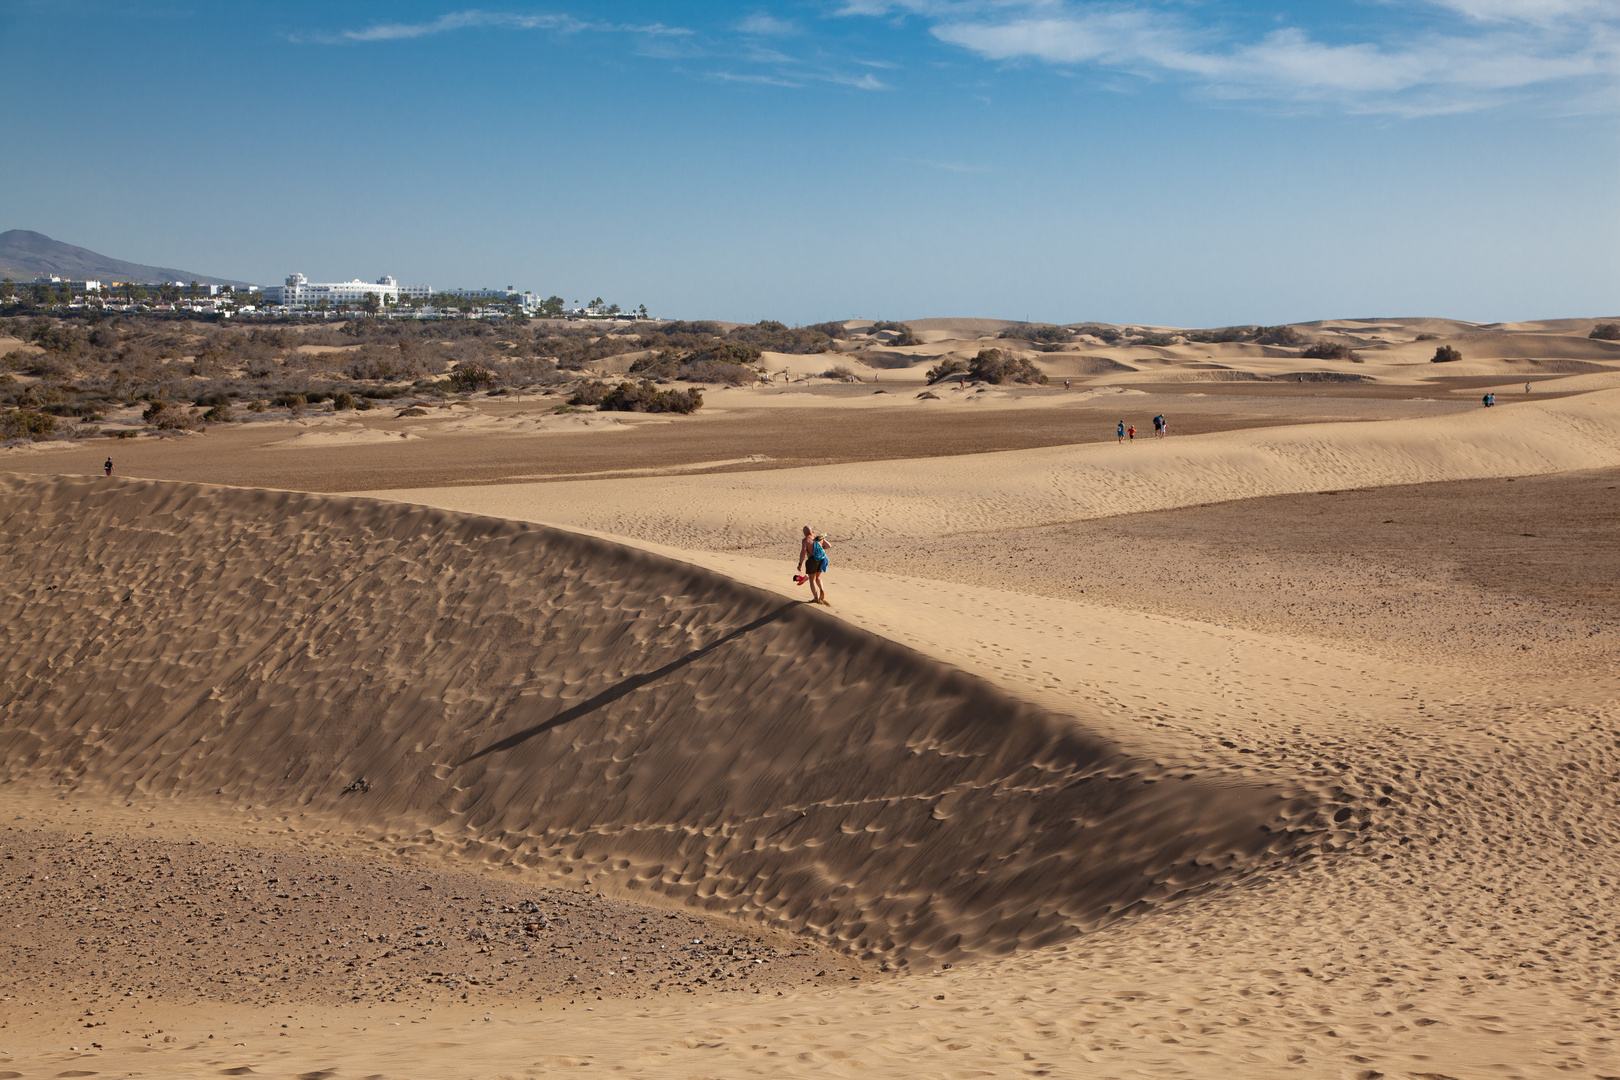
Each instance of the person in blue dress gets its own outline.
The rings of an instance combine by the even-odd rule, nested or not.
[[[830,543],[825,535],[815,534],[808,524],[803,527],[803,535],[798,563],[798,567],[806,574],[812,595],[811,602],[830,607],[821,578],[829,566],[827,547]]]

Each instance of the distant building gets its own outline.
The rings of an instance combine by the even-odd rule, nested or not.
[[[32,282],[19,284],[34,284],[65,285],[76,293],[82,293],[94,291],[99,292],[102,287],[102,282],[95,280],[71,280],[51,275],[41,275]]]
[[[531,291],[519,293],[512,285],[504,289],[452,289],[444,290],[442,295],[462,298],[491,300],[503,303],[517,302],[525,313],[531,313],[539,308],[544,301]]]
[[[324,299],[330,308],[341,304],[362,305],[368,295],[376,296],[381,303],[396,303],[402,297],[425,297],[430,292],[426,286],[400,286],[392,276],[385,276],[372,283],[363,282],[358,279],[346,282],[328,283],[311,283],[304,275],[296,273],[286,278],[284,285],[264,288],[264,297],[267,304],[314,307]]]

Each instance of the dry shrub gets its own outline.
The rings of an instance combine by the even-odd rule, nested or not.
[[[1285,325],[1258,328],[1254,339],[1257,343],[1282,346],[1291,346],[1304,344],[1305,338],[1293,327]]]
[[[1324,342],[1317,342],[1305,348],[1301,354],[1302,358],[1354,361],[1358,360],[1353,351],[1349,346],[1342,343]]]
[[[992,348],[980,351],[969,364],[968,373],[971,378],[993,384],[1011,383],[1044,384],[1048,378],[1027,358],[1006,353],[999,349]]]
[[[568,401],[569,406],[595,405],[601,411],[618,411],[689,414],[701,407],[703,401],[701,389],[660,390],[648,380],[638,384],[625,381],[611,388],[600,382],[583,384]]]
[[[56,417],[24,408],[18,409],[0,410],[0,440],[7,441],[22,439],[34,441],[42,441],[51,438],[57,430],[58,422]]]

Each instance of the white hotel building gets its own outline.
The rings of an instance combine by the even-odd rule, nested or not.
[[[392,276],[384,276],[372,284],[357,280],[335,283],[311,283],[304,275],[296,273],[286,278],[284,286],[272,286],[264,289],[265,303],[274,305],[315,307],[322,299],[332,308],[340,304],[361,305],[367,295],[375,295],[383,304],[396,303],[401,297],[424,298],[432,294],[430,286],[400,286]]]

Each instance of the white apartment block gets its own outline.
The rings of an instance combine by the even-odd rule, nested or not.
[[[347,282],[327,283],[312,283],[302,274],[296,273],[286,278],[284,285],[267,287],[264,291],[266,304],[277,305],[315,307],[324,299],[330,308],[342,304],[357,306],[363,304],[367,295],[376,296],[383,304],[396,303],[402,297],[426,297],[432,291],[426,286],[399,286],[395,279],[387,275],[370,284],[356,279]]]

